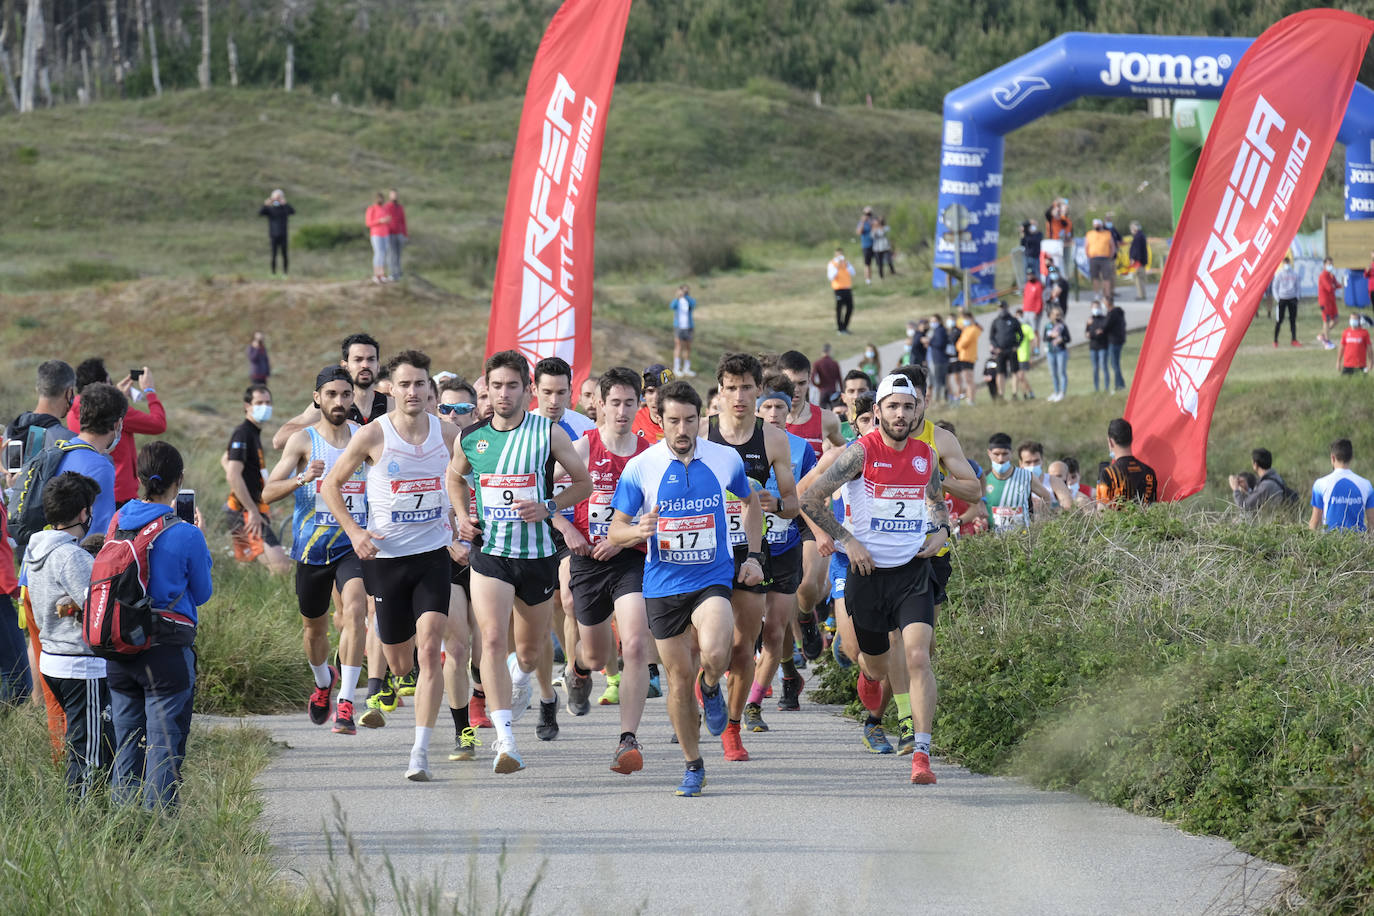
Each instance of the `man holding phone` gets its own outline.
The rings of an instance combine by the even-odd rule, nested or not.
[[[166,411],[157,394],[150,368],[146,366],[141,368],[131,368],[127,376],[115,385],[129,400],[129,409],[125,416],[122,435],[110,453],[116,471],[114,498],[117,507],[138,496],[139,483],[136,471],[137,445],[134,434],[161,435],[167,431]],[[113,383],[101,357],[91,357],[79,364],[76,370],[76,387],[79,392],[93,382]],[[79,393],[66,416],[66,423],[70,429],[78,429],[81,398]],[[134,404],[141,400],[147,403],[147,411],[134,409]]]

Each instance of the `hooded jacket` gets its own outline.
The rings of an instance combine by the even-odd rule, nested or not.
[[[213,594],[212,559],[203,534],[194,524],[171,524],[154,542],[149,553],[149,570],[148,591],[155,609],[172,611],[190,621],[192,625],[198,624],[197,608],[207,602]],[[116,529],[121,530],[137,530],[162,515],[169,515],[173,511],[170,506],[135,499],[127,503],[118,511]]]
[[[44,654],[88,657],[93,654],[82,636],[80,618],[75,616],[59,616],[55,606],[64,595],[83,607],[90,584],[93,557],[79,545],[75,537],[66,531],[45,529],[34,534],[28,544],[25,562],[28,591]]]

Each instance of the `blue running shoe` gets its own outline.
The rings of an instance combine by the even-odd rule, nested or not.
[[[718,682],[713,695],[706,696],[702,679],[704,672],[699,672],[696,682],[696,695],[703,712],[708,731],[714,736],[720,736],[728,724],[728,713],[723,685]]]
[[[870,724],[866,723],[863,729],[863,744],[871,752],[877,754],[894,754],[894,749],[888,740],[880,723],[874,723]]]
[[[676,791],[676,795],[682,797],[699,797],[706,783],[704,768],[697,770],[687,769],[685,773],[681,784]]]
[[[853,661],[842,651],[840,634],[836,631],[831,646],[831,650],[832,656],[841,669],[848,669],[853,665]]]
[[[661,685],[660,677],[656,672],[649,677],[647,694],[647,698],[658,698],[663,696]]]

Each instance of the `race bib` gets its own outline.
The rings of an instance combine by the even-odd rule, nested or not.
[[[704,564],[715,560],[717,541],[714,515],[707,514],[659,519],[657,531],[659,559],[664,562],[679,564]]]
[[[366,480],[349,480],[341,483],[340,488],[348,513],[356,524],[365,528],[367,523]],[[338,522],[333,514],[326,509],[320,495],[323,477],[315,480],[315,503],[316,509],[312,523],[317,527],[338,527]]]
[[[771,513],[764,513],[764,533],[766,541],[770,544],[784,544],[788,539],[791,527],[792,521]]]
[[[743,522],[743,502],[732,494],[726,493],[726,521],[729,546],[733,548],[746,545],[747,539]]]
[[[609,525],[614,512],[611,503],[614,493],[602,491],[594,491],[588,501],[588,532],[589,540],[593,543],[597,543],[606,539],[609,535]]]
[[[871,530],[884,532],[925,533],[926,513],[925,490],[924,485],[906,486],[875,484],[872,502]]]
[[[485,474],[480,476],[481,503],[484,522],[502,522],[521,521],[514,504],[523,501],[536,501],[540,499],[535,473],[522,474]]]
[[[439,520],[444,514],[444,491],[441,479],[436,477],[413,479],[397,479],[391,481],[392,504],[391,509],[391,522],[401,524],[427,523]]]
[[[555,498],[572,484],[572,478],[567,474],[555,481],[553,488],[553,494]],[[561,509],[560,512],[570,523],[575,517],[575,505]]]
[[[1023,526],[1024,513],[1021,509],[1014,507],[999,507],[992,507],[992,519],[994,529],[999,531],[1012,529]]]

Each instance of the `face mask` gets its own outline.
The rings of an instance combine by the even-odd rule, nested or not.
[[[1109,229],[1113,228],[1113,224],[1110,220],[1105,223],[1105,228]]]
[[[1359,328],[1360,324],[1360,319],[1356,317],[1352,317],[1349,322],[1350,328]]]
[[[1109,457],[1113,462],[1116,458],[1114,450],[1109,448]]]
[[[866,357],[871,359],[876,355],[874,350],[871,348],[865,350]]]
[[[253,420],[257,423],[265,423],[271,419],[273,410],[271,404],[260,404],[252,406],[250,414]]]
[[[1333,265],[1326,265],[1324,269],[1329,273],[1335,274],[1335,270]]]
[[[1043,475],[1043,469],[1041,464],[1037,464],[1027,467],[1027,468],[1037,479]]]
[[[949,319],[945,322],[947,329],[955,329],[955,323],[954,319]]]
[[[909,326],[906,330],[906,337],[913,337],[915,334],[917,329]]]
[[[1102,317],[1102,312],[1100,308],[1093,308],[1090,313],[1095,317]]]
[[[1008,473],[1012,467],[1010,460],[1005,462],[992,462],[991,466],[995,474],[1000,475],[998,476]]]
[[[122,429],[115,433],[115,435],[110,445],[107,453],[113,451],[120,441],[122,434]]]

